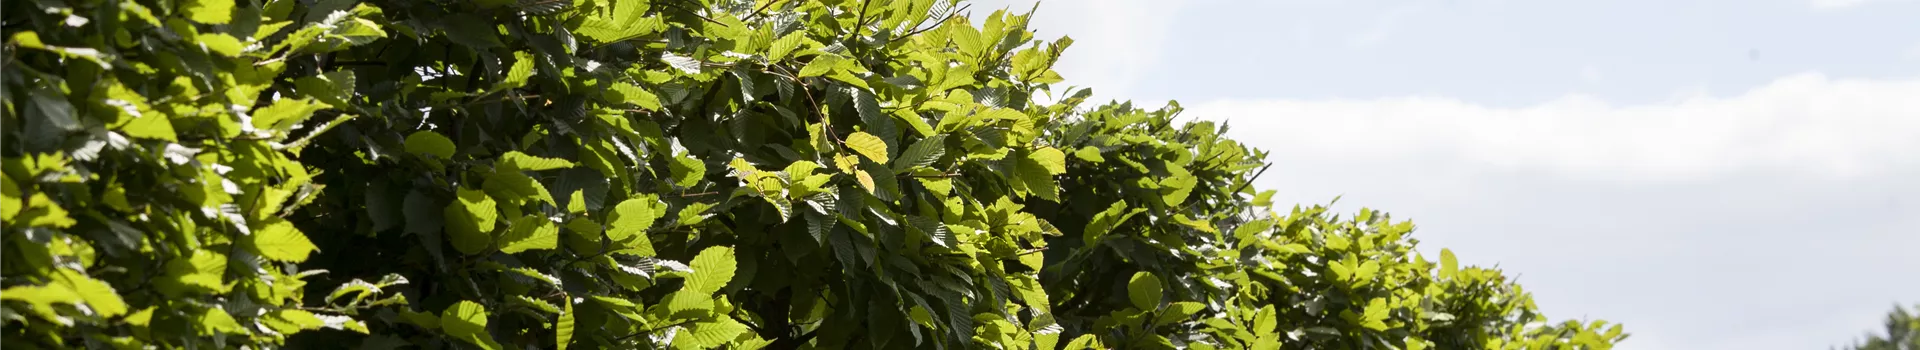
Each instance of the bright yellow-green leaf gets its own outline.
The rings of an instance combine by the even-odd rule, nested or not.
[[[444,209],[445,224],[449,235],[448,238],[456,249],[465,254],[475,254],[487,248],[492,240],[489,233],[494,229],[499,216],[495,201],[483,191],[462,188],[457,191],[457,199]]]
[[[771,61],[777,62],[784,59],[797,48],[799,47],[805,37],[806,31],[795,31],[773,41],[766,57]]]
[[[181,6],[181,12],[187,15],[192,21],[207,24],[226,24],[232,20],[232,11],[235,4],[235,0],[185,0]]]
[[[203,47],[212,52],[228,57],[237,56],[245,49],[245,45],[238,39],[232,36],[222,33],[203,33],[195,37],[196,41]]]
[[[736,268],[735,253],[732,248],[723,246],[715,246],[703,250],[691,261],[690,266],[693,270],[692,276],[688,280],[685,288],[702,295],[707,295],[715,292],[726,286],[733,279]]]
[[[505,77],[499,84],[499,88],[517,88],[525,86],[531,76],[535,74],[535,57],[530,53],[526,51],[517,51],[513,54],[515,61],[509,68]]]
[[[882,139],[864,132],[856,132],[846,137],[845,142],[847,147],[875,162],[884,164],[889,161],[887,144]]]
[[[1066,173],[1065,162],[1065,156],[1063,152],[1052,147],[1043,147],[1034,151],[1028,156],[1040,165],[1049,173],[1053,175],[1058,175]]]
[[[310,254],[318,249],[308,238],[290,223],[280,219],[274,218],[265,223],[263,227],[256,230],[248,237],[249,245],[262,257],[273,261],[296,262],[305,261]]]
[[[575,312],[573,306],[573,300],[571,296],[563,295],[563,311],[556,322],[554,327],[556,331],[556,344],[558,350],[564,350],[569,347],[575,331]]]
[[[1090,334],[1083,334],[1068,343],[1064,349],[1069,350],[1086,350],[1105,349],[1094,335]]]
[[[16,215],[22,211],[25,203],[21,198],[22,192],[18,186],[8,177],[0,176],[0,218],[10,222],[14,221]],[[113,191],[110,187],[109,191]]]
[[[1149,272],[1142,271],[1134,274],[1130,279],[1128,285],[1128,296],[1134,307],[1147,311],[1157,310],[1162,297],[1162,288],[1161,279]]]
[[[312,116],[314,112],[324,109],[326,105],[316,102],[310,98],[282,98],[268,106],[255,109],[252,116],[252,125],[255,129],[284,131],[290,129],[294,125]]]
[[[819,55],[802,68],[798,75],[801,77],[812,77],[825,75],[831,72],[838,65],[841,58],[835,55]]]
[[[674,338],[674,349],[708,349],[718,347],[726,344],[748,330],[747,326],[736,321],[729,317],[720,317],[711,321],[694,323],[680,335]]]
[[[205,309],[198,323],[204,335],[211,335],[215,332],[233,334],[245,334],[249,332],[243,327],[226,311],[217,307]]]
[[[542,217],[533,215],[526,215],[514,221],[506,232],[499,240],[501,252],[510,254],[535,249],[553,249],[557,247],[558,239],[558,227],[548,220]]]
[[[650,256],[654,254],[650,239],[645,232],[652,227],[658,218],[664,215],[666,205],[657,198],[649,195],[638,198],[628,199],[616,205],[607,224],[606,233],[608,238],[616,242],[622,242],[637,255]]]
[[[325,322],[311,312],[297,309],[280,309],[270,313],[260,319],[266,324],[282,334],[289,334],[304,330],[318,329],[325,326]]]
[[[489,350],[502,348],[491,337],[486,328],[489,316],[484,306],[474,302],[463,300],[446,309],[441,316],[440,325],[447,335],[470,343]]]
[[[506,169],[510,171],[538,171],[570,168],[574,166],[574,163],[564,159],[540,157],[528,155],[517,151],[509,151],[501,156],[498,161],[498,167]]]
[[[1089,162],[1098,163],[1104,162],[1105,160],[1098,148],[1091,146],[1086,146],[1079,149],[1074,153],[1075,157]]]
[[[610,87],[607,92],[608,99],[617,103],[632,104],[646,110],[658,110],[662,108],[661,100],[654,94],[641,87],[635,85],[624,83],[613,83]]]
[[[24,302],[30,305],[28,311],[34,313],[46,321],[64,324],[70,324],[71,320],[56,313],[53,304],[76,304],[84,302],[74,291],[64,285],[55,284],[43,286],[20,286],[10,287],[0,291],[0,300],[8,300]]]

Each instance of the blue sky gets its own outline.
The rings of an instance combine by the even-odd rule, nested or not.
[[[1920,40],[1920,0],[1566,1],[1543,0],[1259,1],[1199,0],[1045,0],[1032,25],[1044,39],[1070,34],[1076,41],[1058,68],[1071,84],[1095,87],[1096,95],[1147,104],[1179,99],[1192,118],[1229,121],[1237,138],[1273,153],[1274,168],[1258,182],[1294,203],[1323,203],[1340,194],[1342,210],[1364,205],[1414,220],[1425,252],[1451,247],[1466,263],[1501,266],[1522,280],[1551,317],[1624,321],[1634,336],[1621,349],[1823,349],[1855,339],[1878,325],[1894,303],[1920,303]],[[1033,0],[995,0],[975,3],[979,15],[1004,6],[1025,11]]]

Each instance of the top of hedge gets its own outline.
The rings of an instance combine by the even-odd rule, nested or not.
[[[4,5],[4,213],[5,220],[0,341],[23,347],[272,347],[705,348],[1607,348],[1626,336],[1605,321],[1546,323],[1526,293],[1495,270],[1458,266],[1449,251],[1432,261],[1413,251],[1412,224],[1369,209],[1343,218],[1319,206],[1285,208],[1249,184],[1268,167],[1263,153],[1224,137],[1226,125],[1178,120],[1179,105],[1148,111],[1123,102],[1088,106],[1089,89],[1061,89],[1052,67],[1071,39],[1039,40],[1026,27],[1029,15],[997,10],[975,27],[958,1],[775,0],[181,1],[11,1]]]

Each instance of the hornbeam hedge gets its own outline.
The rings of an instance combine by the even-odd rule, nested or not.
[[[1225,137],[1226,125],[1177,121],[1178,104],[1150,111],[1124,103],[1087,105],[1089,90],[1063,89],[1052,67],[1071,39],[1035,40],[1026,16],[998,10],[975,27],[958,1],[782,0],[22,0],[3,3],[4,241],[0,338],[9,348],[571,348],[792,348],[1605,349],[1626,336],[1605,321],[1548,323],[1524,291],[1496,270],[1458,266],[1450,252],[1431,260],[1414,252],[1413,225],[1367,209],[1343,218],[1320,207],[1279,207],[1250,181],[1267,167],[1262,153]]]

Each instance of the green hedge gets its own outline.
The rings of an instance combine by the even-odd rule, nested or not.
[[[1225,125],[1176,121],[1179,105],[1148,111],[1123,102],[1087,106],[1089,89],[1060,89],[1052,67],[1071,39],[1035,40],[1024,15],[995,11],[976,28],[950,0],[480,0],[476,1],[228,0],[21,0],[4,4],[4,278],[1,342],[22,348],[391,347],[411,344],[434,348],[1199,348],[1308,349],[1607,348],[1626,336],[1605,321],[1546,323],[1527,294],[1495,270],[1457,266],[1450,252],[1432,261],[1413,252],[1412,224],[1369,209],[1343,218],[1319,206],[1286,208],[1248,184],[1266,168],[1265,154],[1223,137]]]

